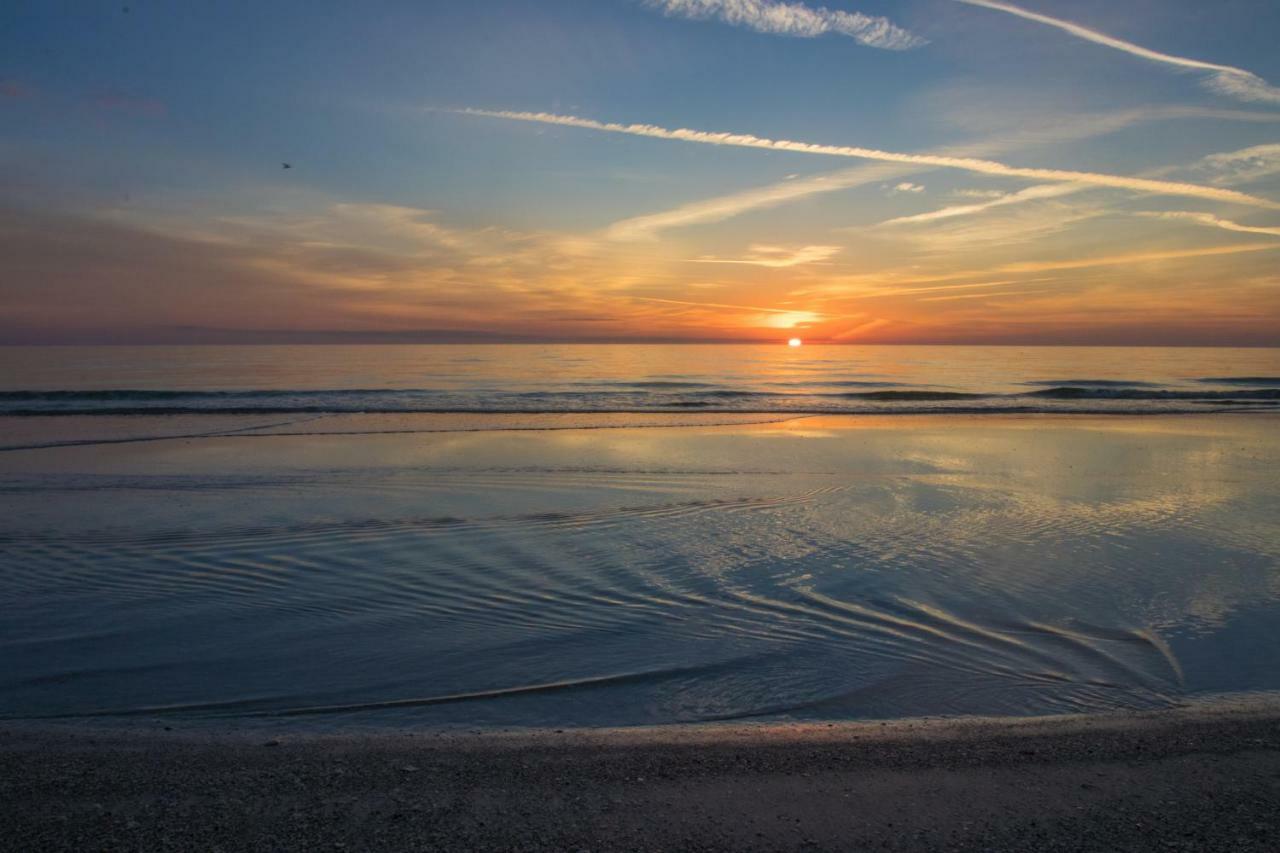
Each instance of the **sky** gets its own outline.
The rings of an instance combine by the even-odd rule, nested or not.
[[[363,3],[215,0],[10,0],[0,12],[0,343],[212,343],[575,341],[779,341],[943,344],[1280,345],[1280,5],[1271,0],[826,0],[394,0]]]

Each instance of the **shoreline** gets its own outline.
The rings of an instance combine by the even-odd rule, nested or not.
[[[103,707],[173,709],[121,723],[108,718],[0,720],[0,850],[643,850],[1272,851],[1280,838],[1280,693],[1225,693],[1276,686],[1272,636],[1275,553],[1274,417],[1195,419],[1059,415],[835,417],[688,429],[444,435],[272,436],[273,441],[233,442],[234,435],[7,454],[13,564],[9,613],[17,635],[36,639],[12,656],[10,713]],[[377,729],[342,718],[312,728],[190,718],[179,711],[195,699],[254,698],[267,711],[340,690],[369,703],[414,699],[412,715],[377,714]],[[758,707],[765,701],[822,712],[819,722],[719,722],[627,728],[503,728],[529,721],[661,722]],[[594,693],[532,691],[474,704],[420,700],[563,680],[567,647],[577,674],[641,673]],[[1180,699],[1177,709],[1057,716],[866,719],[880,713],[1052,713]],[[1149,599],[1167,593],[1157,640],[1149,611],[1116,604]],[[713,626],[712,645],[667,626]],[[267,570],[246,572],[245,555],[270,555]],[[1189,641],[1177,627],[1219,625]],[[1165,636],[1181,637],[1172,668]],[[675,665],[704,667],[682,681]]]
[[[266,741],[310,747],[377,743],[421,746],[428,743],[479,749],[521,748],[535,745],[635,747],[722,745],[748,739],[752,745],[843,742],[854,736],[864,742],[897,739],[955,741],[997,733],[1011,737],[1126,730],[1177,725],[1215,724],[1220,721],[1280,720],[1280,689],[1182,696],[1173,704],[1161,707],[1044,714],[1008,715],[944,714],[875,718],[795,720],[777,717],[624,725],[587,725],[397,724],[347,723],[329,726],[279,726],[277,717],[231,717],[187,720],[148,714],[0,718],[0,741],[95,741],[101,744],[162,745],[257,746]]]
[[[7,723],[0,727],[0,837],[27,850],[94,849],[579,849],[1214,850],[1267,850],[1280,835],[1280,700],[1271,695],[1233,697],[1168,711],[1038,718],[972,718],[833,723],[714,724],[647,728],[282,735],[76,730]]]
[[[278,420],[286,413],[233,413],[214,411],[180,413],[88,414],[76,413],[0,414],[0,453],[37,452],[64,448],[250,438],[317,438],[437,435],[464,433],[534,433],[571,431],[738,428],[779,426],[802,421],[874,427],[891,423],[895,428],[971,421],[1089,423],[1094,422],[1215,420],[1221,418],[1280,417],[1278,410],[1259,407],[1210,410],[1068,410],[1064,411],[973,409],[838,411],[703,410],[695,411],[475,411],[322,413],[296,412],[294,419]]]
[[[314,719],[320,731],[334,724],[636,725],[793,715],[822,720],[965,714],[1046,714],[1162,707],[1178,697],[1277,687],[1271,638],[1274,555],[1274,417],[1201,418],[814,418],[781,423],[668,429],[266,438],[248,443],[225,437],[7,454],[11,625],[19,644],[6,680],[5,716],[159,715],[176,727],[201,717]],[[1155,589],[1167,595],[1155,612],[1144,604]]]

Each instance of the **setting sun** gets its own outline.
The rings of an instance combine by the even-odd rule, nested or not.
[[[1280,189],[1280,0],[278,0],[258,3],[0,0],[0,660],[0,792],[0,849],[80,849],[100,837],[121,848],[324,849],[532,849],[866,849],[1279,850],[1280,761]]]

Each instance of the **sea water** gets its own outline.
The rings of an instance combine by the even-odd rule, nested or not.
[[[1280,690],[1280,443],[1272,407],[1280,366],[1276,350],[773,347],[439,347],[32,348],[5,351],[0,387],[0,579],[0,718],[290,726],[622,725],[745,719],[864,719],[936,714],[1027,715],[1166,707],[1215,693]]]

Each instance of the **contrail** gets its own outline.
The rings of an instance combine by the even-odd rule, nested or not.
[[[1182,57],[1156,51],[1087,28],[1075,23],[1034,12],[996,0],[956,0],[960,2],[1003,12],[1062,30],[1082,39],[1153,61],[1188,69],[1210,72],[1212,76],[1206,81],[1210,88],[1242,100],[1280,103],[1280,89],[1249,71],[1240,68]]]
[[[905,50],[925,44],[925,40],[895,25],[884,17],[874,17],[859,13],[809,7],[800,3],[771,0],[645,0],[647,5],[668,15],[702,20],[714,18],[732,25],[743,26],[762,33],[807,38],[812,38],[829,33],[847,36],[864,45],[888,50]]]
[[[650,239],[663,230],[722,221],[751,211],[770,208],[822,194],[913,175],[928,168],[900,164],[878,163],[852,167],[828,173],[783,181],[686,203],[664,211],[634,216],[613,223],[603,232],[608,239],[627,240]],[[1178,107],[1147,108],[1102,115],[1075,117],[1068,126],[1046,130],[1027,130],[1011,137],[984,140],[932,151],[943,156],[990,156],[1021,145],[1086,138],[1120,129],[1139,121],[1169,120],[1183,118],[1212,118],[1273,123],[1280,122],[1280,115],[1247,111]],[[1263,175],[1280,168],[1280,145],[1263,145],[1238,153],[1248,156],[1250,174]],[[1236,161],[1213,165],[1217,168],[1236,168]],[[1227,180],[1213,180],[1214,184],[1231,183]]]
[[[705,257],[693,259],[689,262],[698,263],[750,265],[772,268],[784,268],[825,261],[842,251],[840,246],[812,245],[790,250],[779,247],[755,245],[750,247],[755,257],[735,258]]]
[[[827,193],[912,174],[916,170],[910,167],[890,164],[856,166],[830,173],[791,180],[692,202],[664,211],[631,217],[611,224],[604,232],[606,237],[617,240],[640,240],[652,238],[659,231],[677,227],[721,221],[748,211],[768,208],[822,193]]]
[[[791,309],[770,308],[711,302],[690,301],[638,296],[631,296],[632,301],[638,301],[697,307],[708,307],[747,312],[754,312],[771,313],[783,315],[810,314],[821,317],[832,317],[837,318],[855,316],[865,316],[861,314],[855,315],[831,315],[825,312]]]
[[[1060,197],[1076,193],[1089,187],[1078,185],[1057,183],[1032,186],[1015,193],[1006,194],[990,200],[974,204],[956,205],[923,213],[895,218],[880,223],[881,226],[891,226],[922,223],[978,213],[997,207],[1021,203],[1029,201]]]
[[[882,161],[960,169],[977,173],[1045,181],[1090,184],[1155,194],[1192,197],[1280,210],[1280,203],[1237,191],[1186,183],[1066,170],[1017,167],[989,160],[939,155],[901,153],[851,146],[839,146],[763,138],[751,135],[681,129],[669,129],[653,125],[607,123],[584,118],[546,113],[468,109],[452,111],[462,114],[570,127],[667,140]]]
[[[1223,173],[1211,181],[1216,185],[1239,183],[1267,176],[1280,170],[1280,144],[1264,144],[1240,150],[1207,155],[1184,169],[1210,169]],[[915,224],[984,212],[992,208],[1069,195],[1089,189],[1088,185],[1046,184],[1031,187],[978,203],[952,206],[914,215],[895,218],[879,223],[879,227]],[[1207,214],[1175,212],[1167,214],[1138,214],[1166,218],[1199,218],[1202,223],[1245,233],[1275,233],[1272,229],[1238,225],[1212,217],[1213,223],[1204,219]],[[1167,166],[1142,173],[1150,177],[1158,177],[1180,170],[1175,166]]]
[[[1207,213],[1183,211],[1167,211],[1165,212],[1144,212],[1137,215],[1150,218],[1187,221],[1235,232],[1276,236],[1280,236],[1280,227],[1250,226],[1223,219]]]

